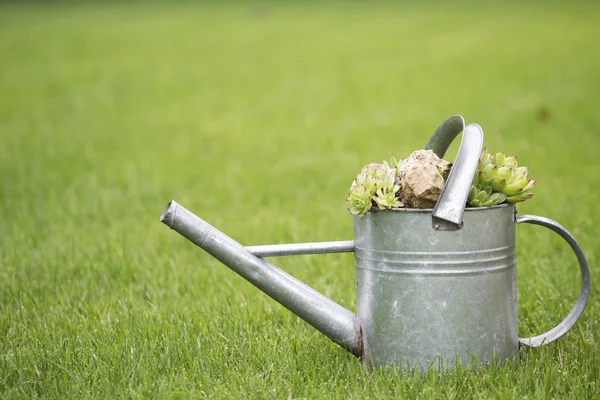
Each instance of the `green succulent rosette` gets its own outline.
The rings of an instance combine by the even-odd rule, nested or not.
[[[397,172],[396,166],[391,167],[385,160],[382,164],[376,163],[369,164],[364,167],[353,182],[350,189],[347,200],[348,210],[353,214],[363,216],[373,207],[384,209],[399,208],[404,206],[402,202],[397,198],[397,194],[401,187],[396,184]]]
[[[469,195],[468,200],[469,205],[475,207],[489,206],[499,204],[503,202],[512,203],[517,203],[530,199],[534,195],[529,191],[535,186],[536,182],[528,177],[528,167],[518,167],[517,156],[506,157],[503,151],[493,155],[488,153],[486,147],[482,151]]]

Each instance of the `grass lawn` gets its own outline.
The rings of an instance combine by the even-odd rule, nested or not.
[[[95,4],[0,3],[0,396],[8,398],[167,398],[171,397],[260,398],[600,398],[599,250],[600,228],[600,5],[591,2],[454,4],[330,3],[147,3],[140,2]],[[355,358],[203,252],[157,221],[167,202],[173,198],[243,244],[258,244],[351,239],[351,219],[344,207],[349,184],[363,164],[422,148],[439,122],[456,112],[483,126],[489,149],[516,154],[538,182],[534,198],[518,210],[556,219],[575,235],[589,260],[593,288],[588,306],[575,328],[559,341],[537,350],[523,349],[515,360],[491,369],[456,369],[449,373],[405,373],[382,369],[368,374]],[[537,335],[549,329],[568,313],[579,291],[578,267],[570,248],[558,236],[537,226],[518,226],[517,240],[520,336]],[[355,286],[352,254],[276,258],[277,265],[351,310],[355,310]],[[446,156],[453,159],[457,145]]]

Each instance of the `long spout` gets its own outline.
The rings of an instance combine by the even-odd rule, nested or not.
[[[327,336],[333,341],[357,356],[362,356],[362,336],[358,319],[353,313],[263,259],[256,256],[238,243],[174,201],[170,201],[159,220],[210,254],[278,302]]]

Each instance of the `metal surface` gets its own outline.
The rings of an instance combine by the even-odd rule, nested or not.
[[[507,359],[517,354],[519,345],[517,321],[517,302],[515,258],[514,205],[502,205],[493,207],[467,209],[464,214],[464,226],[461,230],[447,231],[435,230],[431,224],[431,210],[413,210],[369,213],[363,218],[354,216],[355,262],[356,268],[358,313],[364,336],[363,360],[369,366],[375,367],[393,365],[427,368],[454,365],[456,361],[467,364],[473,354],[482,362]]]
[[[465,124],[463,117],[459,115],[454,115],[445,120],[436,130],[426,145],[424,150],[432,150],[438,157],[443,158],[447,150],[453,141],[458,135],[458,134],[464,130]]]
[[[585,309],[589,297],[590,287],[590,276],[587,262],[581,249],[575,239],[566,229],[556,222],[548,218],[530,215],[525,215],[517,218],[517,223],[528,223],[542,226],[548,228],[557,233],[566,240],[576,255],[579,264],[581,275],[581,286],[579,295],[575,305],[565,319],[555,327],[549,331],[541,335],[529,338],[519,339],[521,344],[531,347],[538,347],[553,342],[562,336],[573,327]]]
[[[462,224],[462,219],[469,192],[481,153],[483,142],[483,132],[480,126],[476,124],[468,124],[464,130],[459,150],[456,159],[433,211],[433,218],[432,222],[435,229],[440,230],[452,230],[459,229]]]
[[[348,241],[317,242],[307,243],[281,244],[269,245],[245,246],[246,250],[258,257],[264,257],[285,256],[311,254],[341,253],[354,251],[354,243],[353,239]]]
[[[351,312],[263,259],[252,254],[241,245],[174,201],[171,201],[159,220],[210,254],[264,292],[337,343],[357,356],[361,356],[362,346],[361,335],[357,317]]]

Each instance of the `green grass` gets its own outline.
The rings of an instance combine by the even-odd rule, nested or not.
[[[161,3],[50,4],[0,4],[0,393],[7,398],[223,397],[242,398],[598,398],[600,394],[599,314],[600,134],[600,6],[593,3],[524,4],[499,2],[419,5],[299,2],[287,5]],[[593,289],[587,309],[575,328],[558,342],[537,350],[522,350],[517,359],[486,371],[458,369],[446,374],[428,373],[364,372],[360,362],[219,263],[158,222],[163,206],[173,198],[244,244],[351,239],[351,220],[343,203],[350,183],[362,165],[395,154],[400,157],[424,145],[439,122],[456,112],[485,128],[487,148],[517,154],[538,182],[535,199],[519,207],[520,212],[544,215],[559,221],[577,237],[590,263]],[[540,334],[567,314],[579,291],[577,263],[565,242],[538,227],[518,227],[519,335]],[[277,265],[348,308],[355,310],[353,256],[347,254],[277,259]]]

